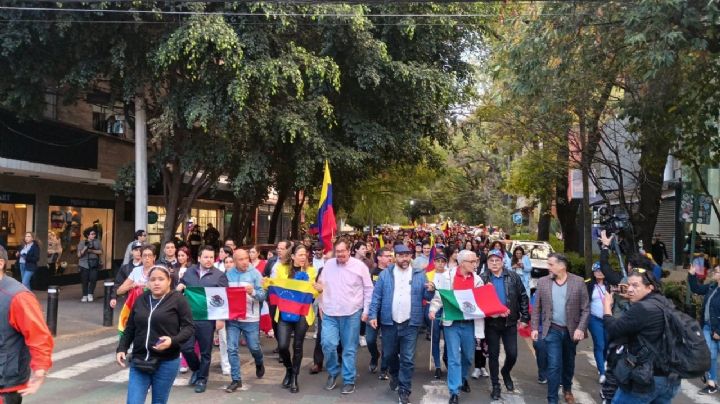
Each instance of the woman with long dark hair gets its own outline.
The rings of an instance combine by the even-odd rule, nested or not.
[[[32,290],[31,285],[31,280],[35,273],[40,256],[40,250],[38,244],[35,240],[35,235],[31,232],[26,232],[24,236],[23,246],[21,250],[16,253],[20,267],[22,284],[29,290]]]
[[[513,254],[511,260],[511,267],[521,278],[527,294],[530,299],[530,287],[529,283],[531,278],[532,266],[531,262],[529,258],[525,253],[524,249],[520,246],[518,246],[513,250]]]
[[[291,393],[299,393],[298,377],[303,355],[303,344],[307,330],[314,322],[315,316],[313,311],[309,310],[307,315],[303,316],[292,313],[284,312],[279,307],[276,311],[277,323],[277,336],[279,354],[286,369],[286,373],[281,387],[290,389]],[[292,279],[312,284],[316,282],[317,274],[315,268],[308,264],[308,250],[304,244],[296,244],[292,251],[291,260],[286,270],[278,270],[276,279]],[[291,339],[292,337],[293,354],[291,359],[290,349]]]

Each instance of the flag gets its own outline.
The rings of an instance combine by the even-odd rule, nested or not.
[[[438,290],[440,294],[443,304],[443,320],[449,321],[484,318],[493,316],[505,313],[508,309],[499,300],[492,284],[487,284],[477,288],[461,290],[446,290],[442,289]]]
[[[141,287],[134,287],[127,293],[127,297],[119,315],[118,326],[118,330],[121,335],[123,334],[125,329],[136,300],[138,296],[142,295],[144,289]]]
[[[261,330],[267,334],[272,330],[272,320],[269,312],[269,308],[268,303],[264,301],[261,308],[260,315],[260,321],[259,325]]]
[[[325,160],[324,176],[317,218],[318,234],[324,249],[323,252],[326,253],[332,249],[332,240],[337,227],[333,207],[332,184],[328,162]]]
[[[379,234],[378,236],[379,248],[384,248],[385,244],[384,239],[382,234]]]
[[[247,304],[246,306],[247,293],[245,287],[185,287],[185,295],[191,309],[193,320],[213,320],[244,319],[246,315]]]
[[[449,220],[446,220],[441,226],[441,230],[445,235],[447,238],[449,235]]]
[[[318,292],[313,286],[311,282],[292,279],[269,279],[268,296],[268,304],[277,306],[278,311],[288,313],[305,316],[311,311],[311,306],[314,299]]]
[[[434,236],[431,232],[430,239],[430,246],[431,248],[430,253],[428,259],[428,264],[426,268],[426,272],[430,272],[435,270],[435,266],[434,262],[436,254],[436,249]]]

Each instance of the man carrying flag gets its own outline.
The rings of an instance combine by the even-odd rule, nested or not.
[[[332,184],[328,162],[325,160],[324,176],[319,204],[317,219],[318,235],[319,239],[323,246],[323,254],[332,250],[333,242],[333,238],[337,228],[333,206]]]
[[[469,394],[470,388],[467,378],[474,359],[476,340],[484,338],[484,314],[493,315],[498,306],[494,304],[492,309],[484,310],[473,302],[463,300],[461,304],[457,296],[468,295],[475,295],[475,291],[483,285],[483,281],[475,272],[475,266],[478,260],[476,254],[469,250],[461,250],[457,257],[458,267],[435,275],[437,291],[429,309],[429,318],[434,321],[436,313],[445,306],[444,302],[449,296],[455,304],[445,307],[443,315],[443,330],[448,356],[448,375],[447,380],[450,396],[449,404],[459,403],[459,389]],[[446,293],[446,298],[442,298],[442,292]]]

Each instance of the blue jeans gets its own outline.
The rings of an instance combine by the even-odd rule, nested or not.
[[[612,401],[613,404],[670,404],[679,391],[681,381],[677,380],[674,384],[669,382],[667,377],[654,376],[655,388],[650,392],[642,394],[629,392],[621,388],[618,389]]]
[[[558,390],[562,384],[564,393],[572,390],[572,381],[574,374],[576,347],[576,343],[573,342],[567,330],[562,331],[552,328],[550,328],[544,340],[546,348],[548,364],[547,370],[548,374],[548,403],[553,404],[558,403]]]
[[[593,340],[594,357],[596,362],[596,365],[600,375],[605,375],[605,364],[607,341],[607,336],[604,327],[603,319],[592,315],[589,318],[588,328]]]
[[[169,360],[160,360],[157,370],[152,375],[135,369],[131,361],[130,366],[128,387],[127,404],[144,404],[149,388],[152,387],[152,404],[163,404],[168,402],[171,389],[179,368],[180,358]]]
[[[720,341],[712,339],[712,332],[710,327],[707,323],[703,327],[703,331],[705,339],[709,349],[710,353],[711,360],[709,372],[707,374],[707,380],[714,382],[717,386],[717,364],[718,352],[720,352]]]
[[[28,270],[26,269],[26,265],[27,264],[23,263],[18,264],[20,265],[21,279],[22,283],[27,289],[32,291],[31,284],[31,280],[34,275],[35,270]]]
[[[383,357],[389,365],[389,372],[393,379],[398,381],[399,392],[411,393],[411,384],[414,371],[414,359],[419,327],[409,325],[409,321],[402,323],[396,323],[392,325],[382,325]]]
[[[538,380],[547,380],[547,373],[548,361],[546,348],[544,339],[540,338],[536,341],[533,341],[533,347],[535,351],[536,359],[536,363],[538,371]]]
[[[336,377],[340,374],[340,366],[338,362],[337,346],[341,343],[343,348],[342,355],[342,375],[344,384],[355,384],[356,370],[356,357],[359,338],[360,319],[363,311],[359,309],[356,313],[346,316],[332,316],[323,314],[323,326],[321,342],[326,363],[326,368],[329,375]]]
[[[198,381],[207,383],[211,361],[213,345],[213,339],[216,322],[213,320],[198,320],[194,321],[195,331],[189,340],[181,347],[182,353],[190,369],[194,372],[198,372]],[[200,357],[195,353],[195,342],[197,342],[200,349]]]
[[[366,330],[366,337],[367,347],[369,352],[371,356],[371,363],[376,364],[378,360],[381,360],[380,370],[384,371],[388,370],[388,363],[384,355],[381,354],[378,348],[377,339],[378,339],[379,329],[375,329],[369,326],[368,326]]]
[[[454,321],[452,325],[444,327],[443,331],[447,348],[448,362],[448,370],[447,381],[450,394],[458,394],[459,390],[473,365],[475,350],[474,321],[470,321],[464,322]]]
[[[444,328],[442,325],[442,308],[436,314],[436,319],[432,323],[431,355],[432,355],[435,368],[441,368],[441,364],[440,351],[439,347],[440,343],[441,333],[444,333]],[[447,344],[444,347],[442,359],[447,364]]]
[[[241,381],[239,350],[239,342],[241,334],[243,334],[248,348],[254,359],[257,366],[263,364],[263,355],[259,340],[259,322],[244,322],[231,320],[226,322],[227,338],[227,349],[228,357],[231,369],[231,377],[233,381]]]

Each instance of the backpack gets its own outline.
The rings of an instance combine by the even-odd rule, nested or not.
[[[699,323],[688,315],[678,310],[666,299],[652,299],[653,303],[662,310],[665,323],[664,332],[660,341],[656,346],[658,350],[646,341],[642,343],[654,351],[656,358],[655,367],[667,373],[672,377],[683,379],[702,377],[710,369],[710,353]]]

